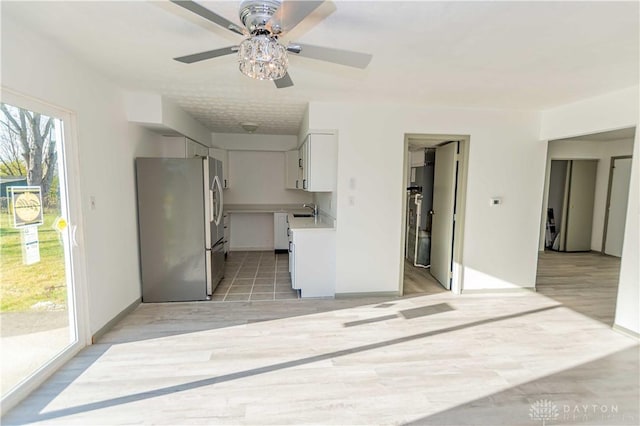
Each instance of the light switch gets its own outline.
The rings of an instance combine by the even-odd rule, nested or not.
[[[356,179],[355,177],[351,177],[349,180],[349,189],[351,190],[355,190],[356,188]]]

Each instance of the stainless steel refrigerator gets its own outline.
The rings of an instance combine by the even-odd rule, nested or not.
[[[143,302],[160,302],[208,300],[224,274],[224,245],[222,179],[222,162],[209,157],[203,158],[136,158],[136,167],[140,258]]]

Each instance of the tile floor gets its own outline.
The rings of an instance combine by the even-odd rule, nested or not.
[[[212,296],[213,302],[254,301],[286,300],[299,299],[299,291],[291,289],[291,281],[288,269],[288,253],[274,253],[274,251],[235,251],[228,254],[226,264],[225,277],[216,288]]]

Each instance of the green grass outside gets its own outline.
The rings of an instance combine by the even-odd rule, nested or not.
[[[44,222],[38,229],[41,262],[30,265],[24,265],[22,257],[21,231],[13,228],[9,214],[4,208],[0,215],[0,312],[6,312],[29,311],[35,303],[49,301],[66,307],[66,300],[67,296],[63,247],[57,231],[51,228],[57,216],[57,213],[45,213]]]

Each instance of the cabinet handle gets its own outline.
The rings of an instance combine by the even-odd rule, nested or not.
[[[300,188],[299,187],[299,182],[300,181],[296,180],[296,189]]]
[[[228,188],[227,179],[224,179],[224,188]]]
[[[287,236],[290,236],[290,230],[288,227],[287,232]]]
[[[306,183],[306,179],[303,179],[303,189],[307,189]]]
[[[290,254],[292,252],[291,245],[293,243],[289,242],[289,246],[288,251]]]
[[[300,168],[304,167],[302,165],[302,160],[300,157],[298,161],[299,167]]]

